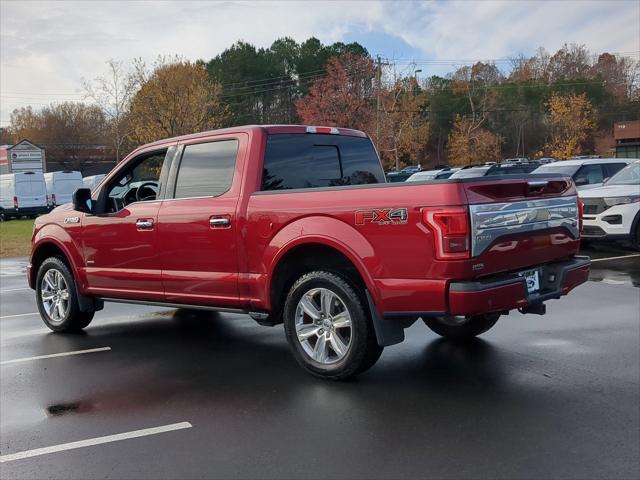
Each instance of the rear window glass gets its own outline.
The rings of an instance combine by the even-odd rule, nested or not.
[[[238,140],[224,140],[215,142],[190,145],[186,145],[180,165],[177,178],[174,198],[184,198],[218,196],[228,191],[231,186],[235,166],[238,147]]]
[[[549,165],[544,165],[537,168],[533,173],[542,173],[565,174],[571,176],[579,169],[579,165],[570,165],[553,164]]]
[[[275,134],[268,137],[263,169],[262,190],[277,190],[380,183],[385,183],[383,171],[371,141],[367,138],[331,135],[303,134]]]

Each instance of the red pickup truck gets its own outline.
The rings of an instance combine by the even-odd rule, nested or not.
[[[263,325],[282,324],[296,360],[313,375],[340,380],[364,371],[376,362],[384,347],[404,340],[404,330],[420,317],[435,332],[449,338],[466,338],[486,332],[509,310],[543,314],[546,300],[558,298],[588,279],[590,261],[578,255],[581,210],[572,181],[566,177],[533,175],[387,184],[373,142],[362,132],[342,128],[297,126],[251,126],[225,129],[164,140],[137,148],[93,190],[78,189],[72,202],[36,219],[28,277],[45,324],[54,331],[63,332],[85,328],[106,301],[245,312]]]

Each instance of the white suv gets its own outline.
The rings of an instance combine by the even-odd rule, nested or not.
[[[583,205],[583,223],[582,238],[587,239],[614,239],[629,240],[635,248],[640,249],[640,161],[635,161],[620,171],[600,187],[578,192]]]

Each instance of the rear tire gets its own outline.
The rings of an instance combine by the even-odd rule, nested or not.
[[[363,372],[375,364],[384,349],[378,345],[373,325],[363,306],[362,298],[345,279],[333,273],[325,271],[314,271],[301,276],[290,289],[283,310],[283,321],[287,339],[296,361],[306,370],[317,377],[334,380],[343,380]]]
[[[635,235],[632,241],[632,245],[634,249],[640,251],[640,221],[638,221],[636,226],[636,230]]]
[[[95,312],[82,312],[79,305],[75,281],[67,264],[60,257],[49,257],[39,266],[36,282],[36,295],[37,305],[41,316],[46,326],[55,332],[73,332],[81,330],[90,324]]]
[[[486,332],[494,326],[500,317],[500,313],[491,313],[487,314],[470,316],[448,316],[423,318],[424,322],[432,331],[445,338],[457,340],[463,340],[473,338]]]

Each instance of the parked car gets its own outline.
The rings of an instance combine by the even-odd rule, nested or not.
[[[588,240],[623,240],[631,242],[636,249],[640,249],[640,160],[630,164],[616,174],[601,187],[580,192],[580,198],[583,204],[583,237]]]
[[[80,171],[57,171],[55,172],[49,172],[44,174],[48,196],[48,200],[50,208],[55,208],[56,206],[68,203],[72,201],[72,195],[76,189],[83,187],[83,179]]]
[[[487,165],[472,166],[463,168],[452,174],[449,178],[454,179],[471,178],[475,177],[508,175],[521,174],[527,174],[538,168],[539,164],[535,162],[511,162],[507,163],[498,163]]]
[[[446,168],[442,169],[439,169],[424,171],[417,172],[410,176],[406,181],[410,182],[440,180],[449,178],[452,174],[459,170],[459,168]]]
[[[579,191],[602,186],[605,179],[610,178],[627,165],[635,160],[634,159],[618,158],[580,158],[580,159],[561,161],[543,165],[537,169],[532,173],[557,173],[570,176],[574,179]]]
[[[558,298],[587,280],[590,261],[579,256],[578,202],[573,182],[567,178],[538,176],[534,190],[526,178],[516,176],[435,183],[386,184],[381,164],[371,141],[363,132],[332,127],[256,126],[225,129],[163,140],[140,147],[123,160],[93,192],[84,188],[75,192],[73,201],[36,220],[27,276],[44,323],[53,331],[64,332],[85,328],[106,300],[248,313],[262,325],[283,325],[294,358],[308,371],[323,378],[343,379],[367,370],[377,361],[384,347],[404,340],[404,329],[421,317],[436,334],[451,338],[469,338],[488,331],[508,310],[544,314],[546,300]]]
[[[46,188],[43,174],[38,172],[20,172],[18,173],[4,174],[0,175],[0,220],[6,220],[23,216],[27,216],[34,217],[48,211],[47,204]]]
[[[92,190],[104,179],[106,175],[104,174],[97,174],[99,175],[95,175],[83,177],[83,187]]]
[[[387,182],[391,183],[404,182],[414,174],[412,173],[399,171],[401,172],[388,172],[385,176]]]

